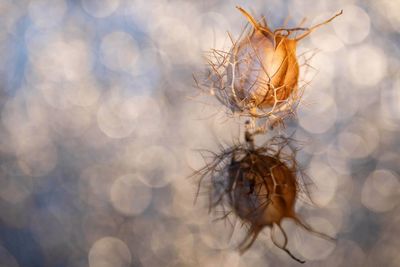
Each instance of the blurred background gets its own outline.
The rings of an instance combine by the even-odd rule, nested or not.
[[[318,53],[310,63],[314,68],[313,76],[303,73],[302,79],[310,81],[295,121],[288,128],[304,145],[297,156],[316,185],[310,193],[317,205],[313,206],[299,202],[297,210],[304,219],[319,230],[337,237],[337,243],[331,243],[311,235],[287,220],[282,224],[289,234],[289,249],[298,257],[307,260],[306,266],[400,266],[400,204],[399,158],[400,136],[400,2],[391,0],[325,0],[203,1],[151,0],[0,0],[0,266],[18,267],[43,266],[71,267],[176,266],[299,266],[271,243],[269,229],[265,229],[251,249],[241,257],[235,250],[235,244],[244,235],[239,223],[230,239],[231,227],[222,221],[215,223],[207,212],[207,196],[201,196],[194,206],[196,184],[187,176],[205,163],[195,149],[217,150],[220,143],[230,144],[240,138],[240,121],[226,115],[225,108],[217,105],[212,97],[199,96],[191,75],[205,68],[205,52],[211,48],[229,49],[228,31],[237,39],[247,22],[235,8],[239,3],[257,18],[264,14],[271,28],[282,26],[287,17],[291,28],[306,17],[305,26],[315,25],[343,9],[343,15],[299,43],[298,54],[318,48]]]

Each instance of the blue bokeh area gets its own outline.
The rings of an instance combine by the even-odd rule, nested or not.
[[[317,24],[343,9],[344,14],[298,43],[297,55],[312,51],[316,55],[302,66],[299,83],[306,87],[295,118],[283,130],[302,142],[296,158],[313,181],[310,191],[314,204],[298,200],[296,212],[315,228],[337,238],[333,243],[315,237],[288,220],[282,223],[289,237],[289,249],[309,266],[399,266],[400,226],[399,134],[400,130],[400,2],[390,0],[326,0],[210,1],[143,0],[0,0],[0,266],[25,267],[230,266],[299,266],[270,240],[271,229],[266,228],[249,251],[242,256],[235,249],[246,233],[239,220],[232,224],[217,220],[208,211],[208,196],[201,192],[194,206],[197,185],[188,175],[205,164],[197,149],[218,151],[220,144],[228,146],[243,138],[243,118],[234,116],[210,95],[205,94],[196,88],[192,75],[204,72],[209,49],[228,51],[232,45],[229,35],[236,41],[248,22],[234,7],[240,4],[258,19],[264,14],[270,28],[295,27],[305,17],[304,27]]]

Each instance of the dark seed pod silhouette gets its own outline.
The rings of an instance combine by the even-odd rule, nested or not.
[[[305,262],[297,258],[287,249],[288,237],[281,225],[282,219],[287,218],[292,219],[296,224],[325,239],[334,240],[330,237],[316,231],[306,224],[294,210],[295,204],[299,197],[300,192],[306,192],[305,186],[297,177],[299,170],[294,155],[285,155],[282,151],[290,146],[290,139],[282,137],[275,137],[263,146],[255,148],[250,133],[246,145],[237,145],[214,155],[213,160],[202,169],[195,174],[200,176],[199,191],[205,179],[209,182],[206,186],[210,188],[210,211],[220,206],[224,210],[230,209],[225,214],[234,213],[248,228],[247,235],[239,245],[238,249],[242,253],[249,249],[261,231],[266,227],[276,227],[282,232],[284,239],[283,245],[277,242],[273,233],[271,231],[271,239],[275,245],[286,252],[296,261],[303,263]]]
[[[273,233],[271,236],[273,243],[286,252],[294,259],[302,263],[305,262],[295,257],[287,248],[288,238],[285,231],[281,226],[281,222],[285,218],[293,219],[297,224],[314,233],[326,239],[332,239],[332,238],[316,231],[302,221],[295,211],[294,208],[299,188],[296,178],[296,170],[291,169],[276,156],[275,157],[261,154],[256,151],[250,152],[239,161],[233,158],[229,168],[229,176],[232,186],[230,190],[231,205],[238,217],[249,225],[248,235],[239,246],[240,253],[245,252],[253,243],[256,239],[258,235],[264,227],[278,227],[283,234],[284,238],[284,244],[280,245],[275,239]]]

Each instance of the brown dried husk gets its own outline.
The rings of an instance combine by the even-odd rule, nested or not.
[[[266,227],[276,227],[282,232],[284,239],[283,245],[277,242],[271,233],[271,238],[274,244],[287,253],[298,262],[304,262],[293,255],[287,248],[288,238],[280,223],[285,218],[293,219],[298,225],[323,238],[332,240],[332,238],[322,233],[317,232],[304,222],[294,210],[295,204],[301,194],[307,196],[307,188],[304,182],[300,177],[301,172],[298,167],[295,159],[294,150],[286,138],[278,137],[263,146],[256,149],[251,149],[245,146],[239,145],[214,155],[211,162],[195,174],[200,176],[199,189],[206,183],[205,187],[209,188],[210,206],[210,212],[218,207],[227,212],[222,218],[226,218],[230,214],[237,216],[248,228],[247,235],[239,245],[238,249],[242,253],[249,249],[261,231]]]
[[[296,217],[294,209],[297,193],[297,183],[294,169],[293,171],[277,158],[256,153],[250,153],[239,161],[233,160],[229,169],[229,179],[235,181],[232,190],[232,202],[231,204],[234,209],[236,214],[243,220],[251,224],[255,231],[261,229],[265,226],[272,226],[274,222],[280,224],[283,218],[288,217],[292,218]]]
[[[296,54],[296,50],[297,42],[305,37],[318,27],[329,22],[342,13],[342,11],[330,19],[309,29],[306,28],[280,29],[273,31],[266,25],[266,22],[259,23],[246,11],[240,7],[237,7],[246,17],[252,25],[253,29],[249,35],[244,38],[233,48],[230,66],[228,72],[228,80],[233,85],[233,89],[232,101],[255,108],[262,109],[275,107],[283,102],[294,94],[297,99],[296,93],[298,88],[299,70],[299,66]],[[290,38],[291,33],[300,31],[305,32],[297,37]]]
[[[304,66],[307,72],[310,58],[304,55],[299,58],[296,54],[297,43],[323,24],[327,24],[343,12],[340,12],[331,18],[310,28],[281,28],[273,30],[268,27],[265,21],[258,22],[244,9],[237,7],[246,17],[251,25],[251,30],[237,41],[232,40],[232,47],[229,52],[213,49],[209,52],[207,59],[209,67],[203,80],[198,80],[194,77],[197,86],[202,90],[213,95],[224,105],[234,112],[242,115],[259,118],[283,119],[288,116],[294,114],[305,87],[309,81],[299,82],[299,69]]]
[[[299,70],[299,65],[296,56],[296,49],[297,41],[294,39],[290,39],[280,34],[273,34],[271,30],[266,26],[256,24],[251,34],[238,43],[233,52],[233,56],[231,60],[235,67],[234,71],[235,73],[234,87],[239,101],[250,103],[258,108],[263,109],[272,107],[287,99],[291,94],[296,92],[298,86]]]

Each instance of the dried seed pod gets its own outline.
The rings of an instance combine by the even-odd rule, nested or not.
[[[250,152],[245,157],[238,161],[232,160],[230,167],[229,179],[233,181],[231,196],[231,205],[238,217],[249,225],[248,234],[239,247],[241,253],[245,252],[253,243],[256,239],[258,235],[264,227],[278,227],[284,235],[284,244],[280,245],[275,239],[273,233],[271,236],[273,243],[286,252],[295,260],[304,263],[304,262],[296,257],[286,248],[288,240],[286,233],[281,226],[281,221],[285,218],[291,218],[310,231],[312,229],[303,223],[299,217],[295,212],[294,208],[297,197],[298,188],[295,170],[291,169],[278,158],[260,154],[256,152]]]
[[[267,27],[267,22],[259,23],[243,9],[237,8],[246,16],[252,26],[251,33],[237,42],[233,42],[233,48],[228,52],[212,49],[209,61],[210,71],[201,85],[195,80],[199,88],[208,90],[223,104],[235,112],[252,117],[254,126],[246,122],[245,145],[239,144],[228,149],[224,149],[218,154],[214,154],[210,162],[202,169],[194,174],[199,177],[199,191],[207,180],[210,193],[210,211],[220,206],[225,213],[226,208],[231,209],[221,218],[225,218],[232,213],[248,226],[248,234],[238,247],[243,254],[251,246],[264,227],[276,227],[282,232],[284,239],[283,246],[277,242],[272,231],[271,236],[273,243],[287,253],[298,262],[305,262],[295,257],[287,248],[288,237],[281,225],[283,218],[290,218],[307,230],[325,239],[332,240],[329,236],[314,230],[300,219],[294,209],[295,203],[303,187],[298,178],[298,170],[295,158],[295,150],[290,149],[290,139],[279,136],[273,138],[263,146],[256,148],[253,141],[256,134],[265,133],[268,125],[272,126],[284,119],[286,115],[294,113],[294,108],[299,98],[298,92],[299,65],[296,53],[297,43],[317,28],[331,21],[343,12],[337,14],[324,22],[309,28],[277,29],[273,31]],[[261,116],[267,119],[264,125],[259,125],[255,120]],[[292,33],[302,32],[299,36],[291,37]],[[281,152],[289,147],[289,154]]]
[[[236,214],[242,219],[249,222],[255,232],[260,230],[265,226],[271,226],[275,223],[280,224],[281,220],[286,217],[296,217],[294,210],[294,206],[297,192],[297,184],[295,174],[282,162],[277,158],[266,155],[259,154],[256,152],[250,152],[240,160],[232,159],[229,169],[229,179],[234,181],[232,191],[232,206]]]
[[[307,36],[316,28],[329,22],[342,13],[342,11],[328,20],[311,28],[278,29],[273,32],[265,23],[259,23],[247,12],[242,7],[237,7],[247,18],[253,27],[253,31],[249,35],[244,38],[233,48],[230,67],[228,71],[228,84],[230,77],[233,88],[232,101],[261,109],[273,107],[285,100],[297,90],[299,73],[299,65],[297,60],[296,51],[297,42]],[[290,38],[291,32],[304,31],[299,37]]]
[[[209,60],[210,72],[204,84],[207,88],[211,88],[211,93],[215,95],[218,100],[235,112],[240,112],[255,117],[279,116],[279,113],[293,113],[292,104],[298,100],[301,94],[298,92],[299,65],[296,53],[296,49],[298,42],[307,36],[313,31],[319,27],[330,22],[336,17],[342,14],[342,11],[324,22],[309,28],[279,28],[273,31],[267,25],[265,21],[259,23],[247,12],[242,7],[236,7],[243,13],[253,27],[250,33],[233,44],[231,51],[227,52],[212,50]],[[297,32],[301,32],[300,36],[294,36]],[[287,107],[282,107],[284,102]]]
[[[254,20],[254,18],[243,9],[238,8],[249,20],[254,28],[250,35],[242,39],[234,48],[232,52],[231,62],[233,67],[228,72],[233,80],[234,88],[237,94],[237,100],[248,102],[258,108],[269,108],[288,98],[297,88],[299,72],[299,67],[296,56],[296,49],[297,39],[291,39],[279,32],[273,32],[265,25],[260,24]]]
[[[287,248],[288,238],[280,224],[284,218],[292,219],[299,225],[311,232],[325,239],[332,240],[332,238],[314,230],[308,225],[296,214],[294,207],[300,191],[305,187],[297,177],[298,170],[294,155],[284,155],[283,150],[288,149],[292,152],[289,139],[281,137],[276,137],[263,146],[255,149],[251,138],[246,145],[238,145],[214,156],[213,160],[197,173],[201,177],[199,187],[206,177],[210,184],[210,209],[220,206],[225,210],[229,208],[233,214],[240,218],[243,223],[248,226],[248,234],[238,247],[242,254],[252,245],[261,231],[266,227],[277,227],[283,233],[284,241],[283,246],[277,242],[273,233],[271,233],[271,238],[274,244],[287,253],[298,262],[304,262],[293,255]]]

